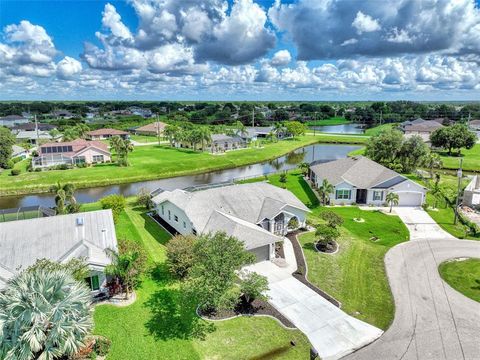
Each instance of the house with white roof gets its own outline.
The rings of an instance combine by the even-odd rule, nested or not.
[[[283,241],[283,236],[296,227],[305,227],[306,216],[309,210],[297,197],[287,190],[263,182],[247,184],[239,184],[194,191],[187,191],[178,189],[171,191],[164,191],[153,197],[157,213],[161,220],[181,234],[191,234],[195,235],[223,231],[228,235],[236,237],[245,244],[245,248],[256,255],[258,261],[271,260],[275,259],[275,244]]]
[[[394,171],[383,166],[363,156],[355,156],[319,164],[315,164],[310,166],[308,174],[310,180],[314,187],[320,187],[324,179],[334,186],[334,190],[330,197],[330,204],[369,204],[379,206],[386,204],[386,197],[388,193],[393,192],[399,194],[399,206],[420,206],[424,203],[427,189],[415,182]]]
[[[90,270],[90,276],[86,279],[93,294],[105,290],[106,284],[105,267],[112,262],[107,255],[105,249],[117,250],[117,242],[111,209],[89,212],[13,221],[0,223],[0,290],[6,286],[7,281],[18,273],[32,265],[38,260],[45,259],[61,263],[65,263],[74,258],[84,258]]]

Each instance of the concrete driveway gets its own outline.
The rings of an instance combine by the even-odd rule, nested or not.
[[[445,231],[431,218],[429,214],[420,207],[395,207],[394,211],[406,225],[410,233],[410,240],[431,240],[446,239],[455,240],[455,237],[454,237]]]
[[[312,345],[316,349],[323,360],[330,360],[337,359],[349,353],[370,343],[382,334],[381,330],[355,318],[348,315],[299,281],[291,275],[296,269],[296,262],[290,241],[285,239],[284,247],[285,255],[288,264],[287,268],[281,268],[269,261],[262,262],[248,266],[247,270],[256,272],[267,277],[269,281],[269,302],[286,317],[300,330],[308,337]]]
[[[480,359],[480,304],[458,293],[442,280],[438,272],[438,265],[448,259],[460,257],[480,257],[480,242],[454,239],[444,240],[437,239],[433,240],[419,240],[400,244],[388,251],[385,260],[388,277],[396,305],[394,322],[384,335],[370,345],[344,358],[350,360],[394,359],[415,360],[466,359],[476,360]]]

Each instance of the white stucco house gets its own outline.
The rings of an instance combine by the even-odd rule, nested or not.
[[[381,165],[363,156],[356,156],[310,166],[308,174],[310,181],[315,187],[319,187],[325,179],[334,186],[334,190],[330,197],[330,204],[369,204],[379,206],[386,204],[386,197],[388,193],[393,192],[399,194],[399,206],[420,206],[424,203],[427,190],[426,188],[396,172]]]
[[[181,234],[198,234],[223,231],[229,235],[234,236],[244,243],[247,250],[255,254],[258,261],[271,260],[275,259],[275,244],[283,241],[283,236],[293,229],[288,226],[295,222],[291,219],[296,219],[299,226],[304,226],[309,209],[294,195],[290,192],[267,183],[260,182],[256,183],[231,185],[203,190],[189,192],[184,190],[165,191],[153,197],[157,213],[162,220]]]
[[[464,191],[463,198],[463,204],[464,204],[470,207],[475,208],[480,207],[480,176],[476,175],[475,175],[467,186]]]
[[[117,242],[111,209],[89,212],[13,221],[0,223],[0,290],[6,286],[8,280],[16,274],[34,264],[38,259],[45,259],[65,263],[74,258],[84,258],[90,270],[90,276],[85,279],[91,290],[93,295],[106,290],[106,284],[105,267],[112,262],[105,251],[108,248],[117,250]]]

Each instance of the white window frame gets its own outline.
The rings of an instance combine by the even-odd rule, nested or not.
[[[94,155],[92,156],[92,160],[94,163],[103,162],[104,162],[104,155]],[[97,158],[101,158],[100,160]]]
[[[161,214],[164,215],[164,205],[161,205]]]
[[[375,190],[373,191],[372,200],[375,201],[383,201],[383,191],[379,190]]]
[[[178,222],[178,216],[174,214],[174,218],[175,222]]]
[[[351,193],[352,193],[351,189],[336,189],[335,192],[335,199],[338,200],[350,200],[351,198]],[[341,192],[341,196],[340,194]]]
[[[171,220],[171,212],[172,211],[168,210],[168,220]]]

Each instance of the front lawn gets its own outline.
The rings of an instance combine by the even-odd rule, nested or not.
[[[439,267],[439,271],[441,276],[451,287],[468,297],[480,303],[480,259],[465,259],[463,260],[458,260],[443,262]]]
[[[299,238],[307,261],[309,281],[336,298],[342,303],[342,309],[351,315],[385,330],[390,324],[394,316],[394,304],[384,266],[384,256],[391,247],[408,240],[409,235],[406,227],[397,216],[390,216],[377,211],[362,210],[357,207],[316,208],[311,215],[309,220],[319,221],[319,214],[326,209],[333,211],[342,216],[345,222],[341,229],[341,236],[338,241],[339,251],[334,254],[326,254],[317,252],[314,248],[315,236],[313,232],[303,234]],[[359,217],[365,219],[363,223],[356,222],[352,219]]]
[[[130,167],[120,167],[115,164],[100,164],[96,166],[85,168],[78,168],[67,170],[54,170],[39,172],[23,172],[17,176],[11,176],[9,171],[0,172],[0,195],[19,194],[48,191],[51,186],[59,181],[73,183],[79,188],[99,186],[179,176],[229,168],[270,160],[276,158],[303,146],[315,143],[322,139],[311,136],[303,136],[298,138],[263,144],[264,148],[252,148],[232,151],[219,155],[213,155],[209,153],[175,149],[165,145],[159,145],[137,146],[129,156]]]
[[[109,305],[96,306],[94,315],[95,333],[107,336],[113,342],[107,360],[144,359],[247,359],[305,359],[308,355],[310,345],[307,338],[299,331],[285,329],[272,319],[264,317],[244,317],[214,323],[201,320],[195,313],[195,305],[190,303],[181,296],[179,281],[172,279],[165,266],[165,245],[170,236],[140,209],[133,207],[133,202],[129,199],[129,205],[116,224],[117,238],[140,242],[147,251],[152,270],[145,278],[137,292],[138,297],[135,303],[127,307],[117,307]],[[94,210],[98,208],[98,202],[84,206],[82,210]],[[291,340],[297,343],[294,347],[290,344]]]

